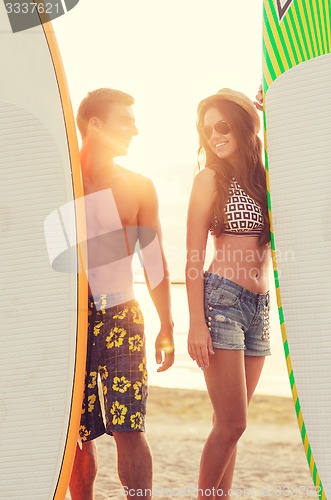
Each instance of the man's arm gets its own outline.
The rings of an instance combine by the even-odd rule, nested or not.
[[[168,269],[162,246],[162,233],[159,219],[157,194],[154,186],[151,180],[144,178],[139,193],[140,202],[138,215],[139,239],[143,260],[145,277],[148,289],[160,319],[161,327],[155,343],[156,353],[156,362],[163,365],[158,368],[158,372],[166,370],[174,363],[173,321],[171,313],[170,282]]]

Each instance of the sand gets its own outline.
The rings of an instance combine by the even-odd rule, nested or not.
[[[309,470],[294,410],[292,399],[269,396],[254,395],[250,406],[248,427],[239,442],[237,460],[233,486],[233,498],[255,499],[262,498],[274,499],[281,498],[318,498],[313,489],[314,485]],[[174,498],[195,499],[195,495],[189,491],[196,486],[201,452],[211,425],[211,409],[207,392],[201,391],[150,387],[150,395],[148,404],[147,435],[152,451],[154,460],[154,499],[163,500]],[[99,471],[95,488],[95,500],[124,499],[116,471],[116,448],[113,438],[105,435],[96,440],[99,457]],[[69,493],[66,498],[70,499]]]

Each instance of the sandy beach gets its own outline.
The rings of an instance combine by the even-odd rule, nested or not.
[[[318,497],[313,490],[314,485],[310,475],[298,427],[293,404],[291,399],[272,396],[255,395],[250,405],[248,426],[238,445],[238,454],[233,486],[233,497],[253,500],[260,498],[276,499],[281,497],[310,499]],[[211,409],[207,393],[203,391],[161,388],[152,386],[148,402],[147,435],[154,458],[154,493],[153,498],[161,500],[172,498],[181,498],[192,499],[196,498],[192,490],[196,485],[201,451],[211,426]],[[117,476],[116,465],[116,450],[113,438],[105,435],[96,440],[99,458],[99,470],[95,491],[95,500],[118,499],[125,498]],[[70,499],[69,493],[65,499]]]

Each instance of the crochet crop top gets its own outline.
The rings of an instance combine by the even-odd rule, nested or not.
[[[229,197],[225,207],[226,220],[224,234],[228,235],[245,236],[259,236],[264,226],[264,219],[260,205],[251,198],[241,187],[233,176],[229,189]],[[213,221],[210,227],[211,234],[215,234],[215,228],[218,224],[218,220],[215,214]]]

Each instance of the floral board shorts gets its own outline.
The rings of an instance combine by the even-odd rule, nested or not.
[[[144,329],[144,319],[136,299],[111,307],[107,307],[107,295],[89,296],[88,320],[88,339],[85,384],[80,430],[80,437],[82,441],[90,441],[105,433],[112,435],[113,432],[134,431],[144,431],[147,395],[147,376]],[[103,396],[105,423],[102,414],[102,403],[99,397],[100,391]],[[98,389],[98,376],[100,377],[102,390]]]
[[[245,350],[245,355],[254,356],[266,356],[271,354],[270,349],[269,321],[270,301],[269,292],[263,293],[255,293],[248,290],[228,279],[206,271],[204,277],[204,295],[205,317],[212,339],[212,344],[214,348],[234,350]]]

